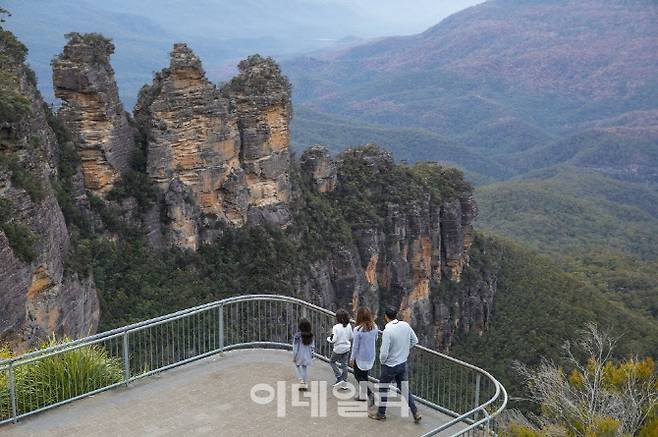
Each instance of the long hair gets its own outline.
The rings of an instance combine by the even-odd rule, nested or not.
[[[345,327],[350,323],[350,319],[349,314],[346,310],[342,309],[338,309],[336,312],[336,318],[337,322],[341,324]]]
[[[301,335],[302,342],[305,346],[311,344],[313,337],[312,329],[311,324],[309,320],[305,318],[301,318],[298,325],[299,330]]]
[[[358,327],[360,327],[362,332],[368,332],[375,328],[371,311],[366,307],[362,307],[357,310],[356,323]]]

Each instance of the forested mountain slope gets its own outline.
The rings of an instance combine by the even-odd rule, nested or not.
[[[426,130],[438,134],[433,156],[428,133],[412,138],[405,144],[393,138],[388,141],[396,154],[403,159],[438,159],[453,162],[467,170],[502,179],[540,167],[570,161],[580,166],[599,169],[618,176],[655,181],[658,169],[655,147],[658,141],[656,111],[658,98],[658,7],[651,1],[586,0],[526,1],[491,0],[455,14],[419,35],[391,38],[345,50],[299,59],[284,64],[296,89],[295,99],[304,112],[296,125],[296,138],[325,142],[336,149],[353,139],[351,130],[346,130],[344,137],[324,137],[322,133],[339,123],[367,123],[375,132],[362,131],[357,136],[361,141],[377,134],[377,128]],[[487,170],[470,158],[444,154],[446,142],[453,147],[466,147],[482,158],[491,159],[496,164]],[[605,149],[610,153],[594,153]]]

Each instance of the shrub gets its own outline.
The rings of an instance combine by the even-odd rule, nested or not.
[[[17,405],[19,414],[57,403],[122,381],[124,376],[122,364],[120,359],[111,357],[105,349],[98,345],[83,347],[73,350],[56,354],[33,362],[15,367],[15,385]],[[0,419],[8,418],[11,414],[11,407],[9,393],[9,386],[6,372],[1,372],[0,377]],[[53,338],[41,345],[40,350],[71,340],[65,338],[60,341]],[[0,350],[0,358],[11,358],[11,353],[5,348]]]
[[[649,358],[642,360],[631,358],[619,363],[613,360],[613,351],[617,340],[590,323],[577,340],[564,346],[566,367],[573,369],[569,372],[554,362],[544,359],[536,370],[517,362],[516,367],[529,389],[530,398],[540,406],[541,416],[532,417],[541,430],[557,427],[563,428],[569,435],[577,437],[614,437],[622,435],[634,435],[645,432],[646,426],[651,426],[658,406],[658,378],[653,360]]]
[[[0,228],[5,234],[12,250],[17,257],[26,263],[30,263],[36,259],[37,255],[35,247],[37,242],[37,238],[29,228],[21,223],[11,222],[0,224]]]
[[[7,62],[19,64],[24,62],[27,54],[27,47],[18,40],[13,33],[2,28],[0,28],[0,46],[3,49],[0,53],[0,62],[3,63]],[[2,15],[2,11],[0,11],[0,15]]]
[[[45,194],[40,180],[34,174],[22,167],[17,165],[11,168],[12,172],[12,177],[11,179],[13,184],[25,190],[33,201],[36,202],[43,200]]]
[[[17,121],[30,111],[30,101],[18,91],[18,81],[16,77],[4,71],[0,71],[0,122],[7,122],[12,123]]]
[[[30,197],[33,202],[38,202],[44,199],[45,195],[41,182],[35,174],[24,166],[14,155],[0,155],[0,166],[7,168],[11,173],[11,180],[12,184],[19,188],[24,189]]]
[[[107,38],[99,33],[90,33],[82,34],[75,32],[72,32],[65,34],[65,38],[71,43],[80,44],[84,44],[90,47],[89,54],[91,54],[91,59],[92,63],[97,65],[107,63],[109,57],[114,51],[114,46],[111,39]],[[65,54],[61,54],[59,59],[66,56]]]
[[[12,216],[14,209],[12,202],[8,199],[4,197],[0,197],[0,225],[8,221]]]
[[[145,211],[154,205],[156,198],[156,192],[152,182],[148,175],[134,170],[129,170],[122,178],[118,184],[114,186],[108,195],[108,200],[120,200],[131,197],[135,198],[139,206],[140,210]]]

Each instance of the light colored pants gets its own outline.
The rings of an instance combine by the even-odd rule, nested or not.
[[[296,372],[299,379],[304,381],[306,384],[308,381],[308,366],[304,365],[296,365]]]
[[[330,360],[330,364],[337,380],[337,382],[342,381],[347,381],[348,375],[348,368],[347,363],[349,356],[349,351],[341,354],[334,352],[333,351]]]

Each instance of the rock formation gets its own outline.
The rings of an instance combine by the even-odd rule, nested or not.
[[[254,55],[243,61],[238,65],[240,73],[229,82],[222,90],[222,94],[228,98],[237,114],[241,141],[240,156],[241,164],[246,176],[246,182],[249,194],[249,221],[256,223],[271,223],[286,227],[290,220],[290,214],[287,206],[290,191],[289,176],[289,150],[290,136],[289,127],[292,116],[291,85],[272,59]]]
[[[463,269],[468,265],[470,248],[473,242],[473,221],[477,212],[470,187],[457,184],[452,193],[443,199],[435,199],[427,189],[414,196],[411,202],[403,204],[386,199],[382,213],[383,224],[364,223],[352,228],[353,244],[339,247],[331,252],[325,261],[314,264],[307,286],[299,290],[303,297],[327,306],[348,308],[354,312],[362,304],[376,310],[391,305],[400,309],[401,316],[416,328],[424,344],[448,349],[456,332],[484,329],[495,293],[495,280],[489,278],[473,284],[464,284],[470,289],[464,296],[460,292],[451,297],[444,291],[461,282]],[[358,161],[366,178],[391,173],[395,167],[391,154],[370,147],[346,150],[333,162],[324,148],[314,147],[301,156],[301,167],[318,193],[326,193],[335,203],[346,202],[340,187],[345,160]],[[370,187],[374,190],[386,190],[391,188],[383,185]]]
[[[163,200],[162,205],[167,222],[163,233],[169,243],[195,249],[201,241],[213,240],[213,228],[222,223],[238,227],[248,223],[270,223],[284,227],[291,221],[287,205],[289,197],[289,124],[291,116],[290,85],[272,60],[254,56],[240,63],[240,74],[220,91],[207,79],[199,59],[186,44],[175,44],[171,56],[170,66],[156,75],[153,84],[142,89],[135,110],[135,119],[148,141],[148,174],[161,190]]]
[[[98,34],[84,34],[72,33],[67,35],[68,41],[62,53],[53,60],[53,82],[55,95],[64,101],[58,115],[74,135],[81,162],[85,188],[102,197],[109,192],[129,165],[134,148],[134,131],[130,126],[119,97],[113,70],[109,61],[110,56],[114,51],[114,46],[111,41]]]
[[[327,193],[334,190],[337,182],[337,171],[336,164],[331,158],[328,151],[325,147],[318,145],[314,145],[304,151],[300,160],[301,168],[312,177],[313,187],[318,193]]]
[[[4,79],[16,89],[15,101],[27,103],[26,108],[0,120],[0,270],[0,343],[7,343],[14,349],[20,351],[36,346],[50,335],[78,337],[95,331],[99,316],[98,300],[93,282],[90,278],[80,279],[77,274],[65,270],[65,260],[70,243],[66,224],[50,181],[57,178],[59,148],[54,132],[48,124],[43,101],[36,87],[32,73],[24,64],[25,48],[7,32],[3,35],[0,50],[4,55],[0,60],[0,68]]]

